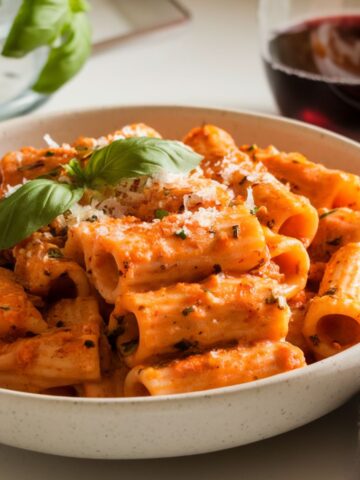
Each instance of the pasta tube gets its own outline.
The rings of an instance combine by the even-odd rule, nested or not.
[[[100,379],[100,374],[98,344],[98,332],[89,325],[87,329],[82,324],[69,329],[61,329],[30,338],[24,339],[19,339],[13,343],[0,343],[0,387],[32,392],[36,392],[50,388],[76,384],[86,381],[95,381]]]
[[[360,342],[360,243],[349,243],[338,250],[332,257],[327,265],[323,279],[321,283],[318,296],[314,298],[310,304],[305,320],[303,331],[309,346],[317,358],[327,357]]]
[[[47,315],[47,321],[50,327],[57,328],[71,328],[75,326],[82,326],[84,332],[91,330],[98,333],[102,331],[103,322],[99,312],[98,304],[95,298],[91,297],[79,297],[75,299],[64,299],[59,301],[50,308]],[[99,355],[101,374],[101,378],[94,381],[85,381],[74,386],[78,395],[84,397],[119,397],[123,396],[123,387],[125,377],[129,370],[125,365],[114,365],[113,358],[107,339],[104,335],[100,335],[98,342],[99,346]]]
[[[273,146],[267,150],[261,151],[255,151],[256,158],[262,161],[272,174],[283,181],[288,182],[291,188],[295,193],[303,195],[310,199],[311,203],[318,208],[324,207],[332,209],[339,207],[348,207],[356,210],[360,210],[360,178],[356,175],[337,170],[327,168],[320,164],[314,163],[308,160],[302,155],[298,153],[285,153],[277,151]]]
[[[280,284],[280,291],[286,298],[290,298],[300,292],[305,288],[310,267],[310,261],[306,250],[302,243],[297,239],[273,233],[270,229],[264,227],[266,242],[270,253],[271,261],[276,264],[279,270],[280,276],[279,280]]]
[[[32,147],[25,147],[20,150],[7,153],[0,161],[0,197],[7,192],[9,186],[14,186],[20,184],[26,179],[30,180],[38,177],[42,175],[50,174],[50,178],[58,176],[60,172],[60,167],[65,164],[76,155],[76,150],[67,145],[61,147],[40,149],[36,149]]]
[[[334,253],[342,246],[348,243],[360,241],[360,211],[356,211],[345,208],[332,209],[334,210],[324,209],[319,209],[319,227],[316,235],[312,243],[309,248],[309,255],[312,260],[318,262],[327,262]]]
[[[287,336],[286,337],[286,341],[300,348],[304,353],[307,358],[310,353],[309,347],[303,334],[303,330],[305,318],[306,313],[308,308],[309,302],[314,295],[312,292],[302,291],[294,297],[289,300],[288,302],[291,312]]]
[[[26,289],[33,294],[57,298],[59,294],[63,297],[87,296],[90,292],[89,285],[86,274],[78,264],[66,258],[60,248],[40,234],[34,234],[31,238],[15,247],[14,254],[16,261],[15,268],[15,272],[21,282]]]
[[[115,303],[117,296],[127,290],[138,291],[151,290],[180,281],[190,282],[201,280],[213,273],[240,274],[253,268],[263,261],[266,255],[265,239],[260,225],[255,216],[250,214],[246,208],[241,206],[231,207],[219,212],[215,209],[201,209],[196,213],[187,212],[181,215],[170,215],[159,221],[148,223],[130,222],[126,219],[111,219],[104,223],[83,223],[71,229],[66,252],[77,255],[83,249],[87,271],[91,273],[93,282],[100,293],[108,303]]]
[[[84,324],[86,326],[91,325],[96,331],[100,331],[100,328],[103,322],[99,312],[97,300],[93,297],[79,297],[75,299],[61,299],[50,307],[47,313],[46,318],[49,327],[64,328],[71,327]]]
[[[47,325],[40,313],[33,305],[28,298],[22,286],[16,282],[16,278],[13,272],[0,267],[0,337],[9,341],[29,333],[41,333],[47,329]]]
[[[86,157],[95,147],[103,147],[116,140],[124,138],[135,137],[146,137],[161,138],[161,136],[154,128],[142,123],[136,123],[132,124],[126,125],[119,130],[117,130],[105,136],[102,136],[98,138],[88,137],[81,136],[74,141],[73,146],[76,150],[81,155]]]
[[[129,293],[119,298],[110,321],[110,329],[121,329],[117,341],[118,350],[125,355],[125,361],[130,367],[157,356],[167,354],[180,354],[185,352],[202,350],[215,345],[232,341],[250,342],[268,339],[273,340],[283,340],[287,334],[290,311],[285,299],[277,295],[277,282],[248,275],[244,275],[238,278],[226,278],[222,276],[214,275],[202,283],[187,284],[181,283],[155,291],[143,293]]]
[[[227,349],[217,349],[198,355],[193,355],[164,364],[152,365],[142,365],[134,367],[129,373],[125,381],[125,396],[140,396],[173,394],[190,392],[222,387],[244,383],[267,377],[302,367],[306,365],[302,350],[288,343],[279,341],[277,342],[265,341],[249,346],[239,346]]]
[[[259,217],[261,222],[276,232],[297,238],[303,242],[306,247],[310,244],[316,233],[318,222],[317,212],[305,197],[296,195],[269,173],[261,162],[252,162],[248,155],[238,150],[228,134],[214,126],[205,125],[192,131],[183,140],[196,151],[206,156],[201,165],[206,176],[224,183],[237,195],[247,196],[248,189],[252,187],[252,193],[256,207],[265,207]]]

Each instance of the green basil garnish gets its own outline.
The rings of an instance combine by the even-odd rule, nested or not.
[[[50,94],[59,88],[79,72],[85,63],[91,52],[91,31],[88,19],[86,13],[78,13],[73,16],[72,21],[67,23],[62,30],[62,34],[63,42],[58,46],[51,49],[48,59],[32,89],[38,92]]]
[[[1,54],[5,56],[19,58],[24,56],[35,49],[42,46],[51,45],[56,39],[60,33],[63,26],[67,20],[69,15],[69,5],[67,0],[31,0],[33,1],[24,0],[21,5],[8,35]]]
[[[193,169],[198,165],[202,158],[201,156],[190,149],[180,142],[147,137],[133,137],[129,138],[117,140],[105,147],[94,152],[83,171],[83,175],[87,185],[93,188],[102,184],[115,185],[123,178],[136,178],[142,176],[154,174],[163,171],[174,173],[184,173]]]
[[[89,20],[86,14],[88,7],[86,0],[23,0],[6,40],[1,54],[8,57],[21,58],[39,47],[50,46],[50,51],[48,59],[33,87],[37,92],[48,94],[54,92],[77,73],[82,67],[90,53],[91,47],[91,37]]]
[[[0,250],[10,248],[36,231],[40,228],[48,224],[60,214],[67,210],[82,197],[84,190],[80,188],[67,184],[63,184],[47,179],[36,179],[26,183],[8,197],[0,200]]]
[[[94,152],[84,168],[76,158],[72,160],[64,167],[73,181],[72,185],[45,178],[39,178],[27,182],[7,198],[0,200],[0,250],[10,248],[42,227],[49,224],[53,219],[67,210],[82,197],[86,187],[96,189],[106,184],[115,185],[123,178],[135,178],[156,173],[163,170],[176,173],[187,172],[196,167],[203,158],[180,142],[144,137],[136,138],[132,137],[115,141],[107,146]]]

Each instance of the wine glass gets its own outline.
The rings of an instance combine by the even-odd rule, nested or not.
[[[360,141],[360,0],[261,0],[259,6],[259,17],[261,41],[261,51],[266,74],[280,111],[283,115],[301,120],[332,130]]]
[[[38,75],[47,55],[47,49],[40,48],[21,59],[0,56],[0,120],[14,116],[31,110],[42,103],[47,100],[48,96],[39,94],[30,89]],[[12,23],[21,3],[21,0],[0,0],[0,51],[1,51]]]

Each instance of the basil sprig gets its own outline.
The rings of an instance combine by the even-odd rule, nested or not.
[[[0,249],[8,249],[27,237],[40,228],[48,224],[59,215],[67,210],[75,203],[81,199],[85,189],[68,184],[59,183],[52,180],[42,179],[35,179],[25,184],[8,197],[0,201]]]
[[[72,181],[71,184],[44,178],[38,178],[27,182],[6,198],[0,200],[0,250],[10,248],[42,227],[47,225],[59,215],[65,212],[81,199],[86,188],[99,189],[105,184],[116,185],[123,178],[135,178],[149,175],[163,171],[178,173],[185,173],[195,168],[203,157],[197,154],[180,142],[144,137],[137,138],[134,137],[115,141],[107,146],[95,151],[84,168],[76,158],[70,161],[65,168]]]
[[[52,93],[73,77],[83,66],[91,51],[91,35],[89,19],[86,13],[88,6],[86,0],[23,0],[9,33],[2,51],[2,55],[9,57],[21,58],[36,49],[43,46],[51,46],[48,59],[33,87],[37,92],[47,94]]]
[[[150,175],[161,171],[165,171],[173,173],[186,172],[190,171],[198,165],[202,157],[180,142],[147,137],[133,137],[125,139],[120,139],[113,142],[107,146],[94,152],[91,157],[85,168],[81,168],[78,161],[70,163],[70,168],[67,172],[75,177],[79,184],[84,184],[91,188],[97,188],[102,185],[116,185],[122,178],[135,178],[146,175]]]

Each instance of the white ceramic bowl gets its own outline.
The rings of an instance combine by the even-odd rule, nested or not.
[[[10,445],[36,451],[76,457],[120,459],[176,456],[208,452],[237,446],[276,435],[307,423],[327,413],[349,399],[360,387],[360,344],[342,353],[302,369],[246,384],[202,392],[152,398],[126,399],[87,399],[44,396],[0,389],[0,442]],[[215,124],[229,131],[239,143],[255,143],[265,146],[271,143],[282,149],[301,151],[312,160],[321,162],[329,166],[360,173],[360,145],[325,131],[296,122],[263,115],[211,109],[169,106],[165,107],[120,107],[86,110],[18,119],[0,124],[0,153],[25,145],[43,145],[42,136],[48,132],[57,142],[70,141],[80,135],[98,136],[131,122],[145,122],[157,129],[167,138],[181,138],[191,128],[205,122]]]

